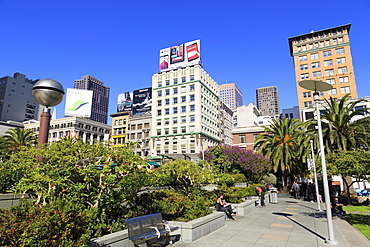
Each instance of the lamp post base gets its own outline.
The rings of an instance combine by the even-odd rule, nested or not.
[[[334,240],[326,239],[325,242],[326,243],[330,245],[338,245],[338,241]]]

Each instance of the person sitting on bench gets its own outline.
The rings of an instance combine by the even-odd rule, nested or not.
[[[224,211],[229,219],[234,220],[236,219],[234,218],[233,217],[234,213],[233,213],[231,204],[227,203],[224,199],[224,195],[222,194],[223,193],[219,194],[217,199],[216,204],[215,206],[217,211]]]
[[[334,202],[333,200],[332,206],[334,211],[334,213],[339,214],[343,214],[347,213],[343,210],[342,206],[343,208],[343,204],[339,203],[339,202],[338,198],[334,198]]]

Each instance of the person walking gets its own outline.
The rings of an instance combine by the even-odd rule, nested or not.
[[[293,184],[294,198],[296,199],[300,199],[300,187],[299,185],[295,180]]]

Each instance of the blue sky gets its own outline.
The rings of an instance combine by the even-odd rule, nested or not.
[[[111,88],[109,114],[116,112],[117,96],[121,93],[151,86],[151,78],[158,70],[159,50],[171,46],[197,39],[201,39],[201,55],[204,68],[218,84],[234,81],[243,92],[244,104],[255,102],[255,88],[276,85],[279,91],[281,108],[289,108],[297,105],[294,68],[292,59],[289,53],[288,38],[309,32],[352,23],[350,35],[352,54],[359,98],[370,94],[369,60],[370,56],[370,1],[366,0],[345,1],[341,0],[309,1],[277,0],[255,1],[213,1],[138,0],[134,1],[120,0],[99,1],[95,0],[0,0],[0,52],[1,56],[0,69],[0,77],[11,76],[16,72],[24,73],[30,79],[52,78],[58,81],[66,88],[73,88],[73,81],[85,75],[90,75],[102,81]],[[64,114],[64,101],[57,108],[57,115],[60,119]]]

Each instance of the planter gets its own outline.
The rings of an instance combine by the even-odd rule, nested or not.
[[[11,207],[16,205],[19,204],[20,201],[22,197],[22,194],[0,194],[0,208],[11,208]],[[25,194],[23,198],[27,200],[29,200],[31,199],[29,195],[27,194]]]
[[[185,242],[192,242],[208,234],[225,225],[225,212],[215,212],[200,218],[187,222],[170,221],[169,224],[172,227],[178,226],[180,228],[174,232],[170,235],[180,235],[180,241]],[[128,238],[128,230],[121,231],[106,235],[96,238],[90,240],[89,246],[94,247],[101,247],[105,246],[116,247],[132,247],[135,245]]]
[[[247,200],[247,201],[237,204],[233,204],[234,207],[236,211],[238,217],[239,216],[244,216],[255,210],[256,207],[255,200]]]

